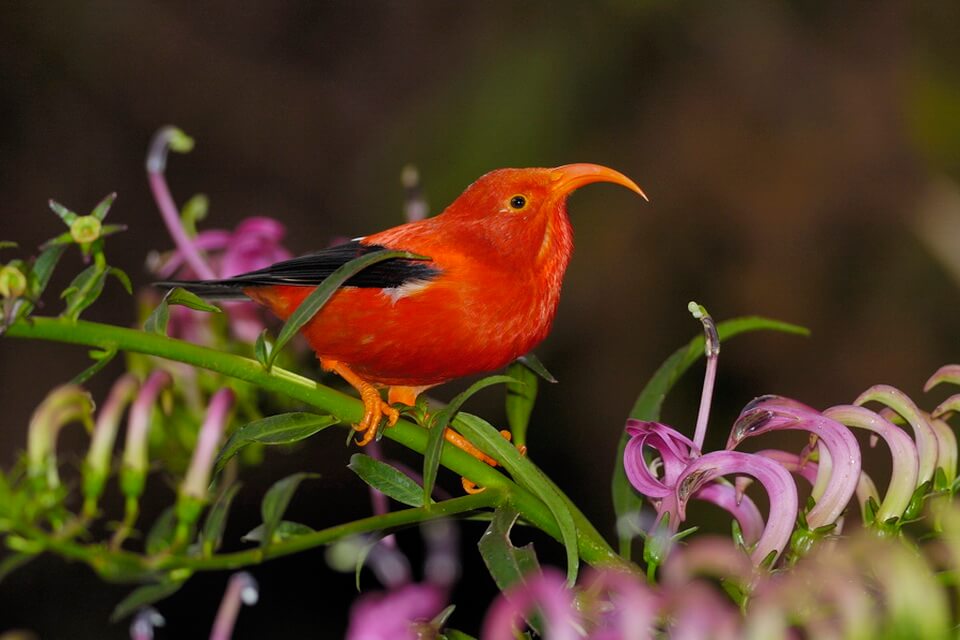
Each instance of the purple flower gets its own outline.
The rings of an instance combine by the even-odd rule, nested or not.
[[[706,431],[719,351],[719,340],[714,323],[703,307],[691,302],[688,308],[704,327],[707,364],[694,440],[661,423],[629,420],[625,429],[631,437],[624,450],[624,466],[628,479],[637,491],[651,499],[657,512],[657,518],[647,538],[644,555],[651,564],[662,560],[672,538],[685,518],[686,504],[692,498],[709,501],[728,511],[737,520],[747,544],[754,546],[751,556],[757,565],[772,555],[774,560],[787,546],[795,521],[798,503],[796,487],[787,471],[779,464],[761,456],[729,451],[702,454],[701,449]],[[739,486],[721,480],[726,475],[751,476],[759,480],[769,492],[771,508],[766,524],[753,502],[743,494]],[[648,461],[643,450],[649,447],[659,456]]]
[[[497,640],[515,637],[515,629],[523,625],[523,619],[539,610],[544,624],[544,636],[553,640],[580,640],[582,623],[579,614],[574,608],[573,591],[567,588],[564,576],[560,572],[546,567],[543,572],[529,576],[521,583],[502,593],[491,606],[484,621],[481,640]]]
[[[815,505],[806,516],[810,528],[816,528],[836,522],[854,494],[860,476],[861,456],[858,444],[850,431],[838,422],[797,401],[777,396],[763,396],[754,400],[746,406],[735,423],[728,440],[727,449],[733,449],[746,438],[777,430],[804,430],[816,436],[819,453],[818,477],[814,489]]]

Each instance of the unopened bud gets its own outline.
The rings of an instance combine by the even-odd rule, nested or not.
[[[23,272],[15,266],[11,265],[5,265],[0,270],[0,297],[7,298],[17,298],[23,295],[27,288],[27,279]]]
[[[70,234],[74,241],[80,244],[88,244],[97,240],[100,236],[102,228],[102,221],[91,215],[79,217],[70,224]]]

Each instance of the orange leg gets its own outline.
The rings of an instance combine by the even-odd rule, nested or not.
[[[320,358],[321,365],[324,370],[333,372],[339,375],[359,392],[364,406],[364,414],[360,423],[353,425],[354,430],[361,434],[361,438],[357,441],[360,446],[365,446],[373,439],[382,418],[386,418],[388,426],[393,426],[399,418],[399,412],[381,399],[379,392],[372,384],[362,379],[343,363],[335,360]]]

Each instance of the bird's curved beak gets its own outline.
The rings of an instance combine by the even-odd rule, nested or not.
[[[550,175],[554,188],[558,193],[566,195],[578,188],[591,183],[600,182],[608,182],[621,185],[635,192],[645,199],[649,201],[645,193],[637,184],[621,173],[610,168],[599,165],[587,163],[577,163],[560,166],[551,170]]]

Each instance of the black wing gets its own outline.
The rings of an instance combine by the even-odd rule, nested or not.
[[[262,269],[221,280],[177,281],[166,281],[154,283],[158,287],[168,288],[181,287],[203,297],[225,299],[244,297],[242,290],[249,287],[278,285],[317,286],[338,268],[350,261],[366,254],[387,249],[379,245],[363,245],[357,239],[349,242],[277,263]],[[394,258],[370,265],[346,281],[344,286],[371,288],[395,288],[412,281],[429,281],[438,276],[441,272],[429,261]]]

